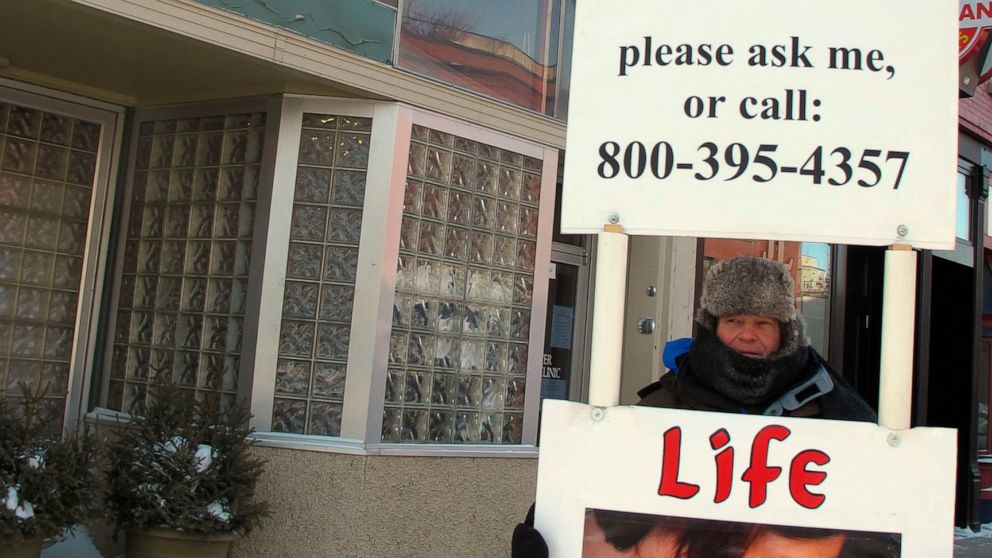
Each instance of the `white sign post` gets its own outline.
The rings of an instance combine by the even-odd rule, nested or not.
[[[600,235],[597,274],[597,288],[623,289],[627,234],[766,239],[891,246],[886,258],[880,422],[884,426],[843,424],[798,429],[796,439],[846,441],[865,438],[863,461],[890,474],[900,466],[884,455],[879,439],[895,447],[908,440],[939,472],[886,477],[857,473],[849,458],[833,472],[843,504],[831,513],[805,514],[802,524],[776,505],[774,514],[736,507],[734,514],[701,500],[688,507],[658,505],[662,490],[602,508],[615,511],[651,511],[674,517],[845,529],[855,528],[835,514],[857,512],[863,527],[900,536],[908,545],[937,530],[931,544],[902,549],[902,556],[948,556],[953,468],[953,431],[909,431],[916,248],[947,249],[954,246],[954,178],[957,164],[957,51],[958,4],[955,0],[846,2],[826,0],[711,0],[703,2],[628,0],[621,2],[577,2],[561,231]],[[549,540],[552,556],[576,556],[576,500],[565,498],[560,481],[552,480],[545,460],[563,459],[582,471],[554,473],[572,484],[572,494],[598,486],[618,495],[636,477],[618,461],[642,459],[655,411],[637,410],[636,433],[628,436],[592,423],[627,414],[623,409],[601,409],[618,403],[620,356],[614,340],[622,327],[622,304],[597,291],[592,334],[593,360],[589,407],[558,411],[558,402],[545,405],[536,525]],[[937,507],[910,521],[895,521],[899,481],[937,497]],[[634,443],[615,448],[592,434],[606,431]],[[763,417],[734,417],[734,424],[769,424]],[[559,453],[556,444],[565,431],[576,439]],[[589,443],[602,457],[580,450]],[[617,468],[597,469],[605,459]],[[926,517],[938,522],[923,529]],[[669,414],[681,422],[684,413]],[[612,479],[601,482],[608,469]]]

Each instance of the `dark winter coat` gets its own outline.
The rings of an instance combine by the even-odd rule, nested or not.
[[[744,356],[727,346],[705,327],[699,326],[697,337],[684,355],[673,357],[678,368],[637,393],[642,398],[638,405],[694,410],[877,422],[877,415],[843,378],[836,374],[816,351],[805,345],[785,355],[778,355],[765,359],[757,359]],[[533,526],[534,508],[533,504],[525,521],[515,527],[511,545],[511,558],[545,558],[549,555],[546,543],[541,535]]]
[[[685,355],[678,359],[678,368],[638,392],[642,400],[637,404],[645,406],[779,416],[810,417],[871,422],[877,422],[877,415],[843,378],[838,375],[813,348],[805,346],[786,355],[778,355],[765,359],[756,359],[742,355],[723,343],[708,329],[699,326],[697,337]]]

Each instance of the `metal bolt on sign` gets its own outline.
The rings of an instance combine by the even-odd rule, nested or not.
[[[901,225],[897,226],[897,235],[901,238],[903,238],[907,236],[909,232],[909,230],[908,226],[904,225]]]
[[[620,219],[620,218],[619,214],[615,212],[611,212],[608,217],[608,220],[610,224],[615,224],[619,223]]]

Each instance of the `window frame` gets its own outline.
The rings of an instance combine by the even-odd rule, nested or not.
[[[270,122],[278,116],[270,99],[250,99],[221,102],[209,102],[177,106],[141,108],[136,111],[131,123],[131,133],[127,138],[124,186],[118,193],[119,208],[115,216],[116,247],[110,276],[105,280],[113,284],[111,297],[107,302],[104,324],[107,336],[99,350],[103,352],[102,368],[93,372],[94,385],[92,389],[96,390],[97,402],[89,411],[88,419],[99,422],[126,422],[130,416],[127,412],[106,407],[110,380],[109,369],[114,344],[113,333],[116,329],[128,224],[130,217],[130,205],[125,202],[133,196],[134,177],[138,146],[138,131],[144,122],[168,119],[189,118],[233,114],[241,112],[266,112],[265,143],[260,164],[252,243],[243,329],[242,357],[239,371],[237,395],[239,400],[245,400],[250,395],[251,372],[249,353],[246,348],[257,333],[258,301],[260,297],[258,261],[264,258],[264,246],[257,241],[266,224],[261,207],[271,194],[272,186],[273,131],[276,127]]]
[[[255,439],[267,446],[360,455],[380,454],[387,455],[536,457],[540,372],[548,288],[548,263],[551,257],[555,188],[559,151],[552,147],[393,102],[359,100],[303,95],[284,95],[272,97],[143,109],[135,113],[133,129],[138,130],[144,121],[248,112],[266,112],[266,125],[256,202],[237,398],[250,402]],[[522,444],[418,444],[380,442],[390,333],[411,128],[414,123],[541,159],[543,164],[529,344]],[[335,437],[271,431],[277,356],[291,224],[303,113],[322,113],[373,118],[362,226],[340,436]],[[89,415],[93,421],[127,420],[128,414],[102,406],[108,396],[109,374],[94,373],[100,399]],[[105,331],[114,331],[125,243],[118,242],[110,278],[114,287],[106,316]],[[126,178],[118,200],[130,200],[138,142],[128,137]],[[129,206],[120,204],[117,232],[120,241],[127,230]],[[107,364],[114,344],[108,337],[100,348]],[[368,317],[375,316],[376,327],[368,328]]]
[[[123,107],[37,86],[0,78],[0,98],[5,102],[61,114],[99,124],[101,129],[87,228],[87,240],[83,254],[82,275],[79,287],[72,353],[70,357],[68,387],[64,412],[63,434],[75,431],[86,412],[88,397],[94,378],[92,371],[98,359],[97,341],[102,330],[99,321],[105,290],[98,287],[106,282],[106,272],[111,243],[111,225],[113,209],[113,193],[117,185],[125,114]]]
[[[251,394],[252,426],[260,438],[279,446],[294,447],[312,447],[319,439],[336,440],[332,445],[344,450],[353,450],[361,447],[362,435],[352,427],[363,417],[358,391],[368,392],[352,379],[359,375],[353,372],[359,364],[354,334],[349,349],[341,437],[328,437],[271,431],[282,310],[290,237],[303,113],[328,113],[370,118],[374,116],[374,103],[315,97],[286,95],[278,99],[272,130],[274,156],[267,170],[272,176],[271,183],[275,185],[269,191],[263,208],[260,192],[259,216],[264,211],[265,230],[255,239],[265,250],[265,254],[252,264],[259,266],[259,291],[267,296],[260,297],[257,314],[258,328],[244,362],[249,363]],[[351,327],[354,331],[357,317],[379,312],[360,303],[374,303],[368,292],[374,284],[363,276],[363,270],[376,267],[365,249],[366,241],[372,242],[365,224],[371,202],[381,195],[382,178],[373,174],[373,167],[379,167],[382,161],[382,152],[376,141],[382,132],[373,118],[372,140],[364,206],[354,308]]]
[[[989,406],[992,406],[992,375],[992,357],[988,361],[984,362],[987,365],[982,369],[977,370],[977,373],[986,375],[987,388],[985,394],[987,409],[987,420],[989,417]],[[984,447],[977,447],[977,454],[980,458],[992,456],[992,425],[988,425],[985,437]],[[992,356],[992,338],[980,336],[979,343],[985,347],[986,355]],[[982,359],[979,357],[979,364],[983,364]]]
[[[385,261],[393,263],[384,270],[383,283],[389,285],[387,309],[391,312],[395,288],[396,262],[399,256],[399,227],[402,216],[402,199],[405,187],[407,154],[409,150],[411,126],[418,125],[498,147],[542,160],[542,189],[538,212],[538,228],[531,313],[530,336],[528,341],[527,390],[525,394],[523,431],[520,444],[427,444],[385,443],[379,441],[384,403],[384,386],[389,338],[389,330],[385,331],[376,352],[382,360],[380,368],[375,368],[375,376],[384,383],[376,395],[374,413],[369,419],[368,449],[378,453],[394,455],[505,455],[535,447],[537,442],[541,368],[549,281],[549,264],[551,260],[554,202],[558,163],[558,150],[433,113],[402,106],[400,115],[410,118],[410,124],[396,128],[397,143],[402,154],[393,164],[401,169],[399,175],[394,175],[394,194],[399,203],[390,205],[389,221],[395,228]]]
[[[977,239],[963,239],[957,236],[956,208],[955,210],[955,245],[953,249],[945,250],[933,250],[932,254],[937,257],[969,267],[974,266],[974,243]],[[979,167],[968,159],[959,155],[954,187],[957,188],[957,176],[963,176],[965,180],[965,191],[968,204],[968,228],[969,234],[972,229],[971,224],[975,216],[972,212],[972,193],[975,176],[975,169]],[[957,204],[957,198],[955,194],[955,204]]]
[[[277,109],[269,114],[266,144],[257,210],[256,234],[253,242],[252,279],[257,281],[258,306],[253,315],[258,320],[251,341],[246,317],[246,338],[241,371],[255,370],[249,382],[255,436],[263,445],[354,454],[494,456],[535,456],[536,450],[540,372],[548,281],[548,265],[551,255],[551,234],[555,191],[547,185],[555,182],[559,150],[401,104],[301,95],[280,96]],[[413,123],[543,159],[541,195],[527,377],[530,387],[525,396],[523,442],[518,445],[476,444],[423,444],[381,443],[381,432],[389,342],[410,138]],[[303,113],[322,113],[373,118],[365,197],[340,436],[335,437],[271,431],[278,342],[294,192],[288,185],[295,184]],[[375,316],[376,328],[367,327],[370,316]],[[265,161],[271,148],[275,152],[267,167]]]

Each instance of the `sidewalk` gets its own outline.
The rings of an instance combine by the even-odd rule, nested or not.
[[[74,531],[70,537],[51,546],[44,549],[41,554],[41,558],[103,558],[102,555],[93,544],[85,527],[79,526]]]
[[[953,558],[987,558],[992,557],[992,524],[984,524],[981,531],[974,533],[967,529],[955,528],[955,534],[954,549]]]

